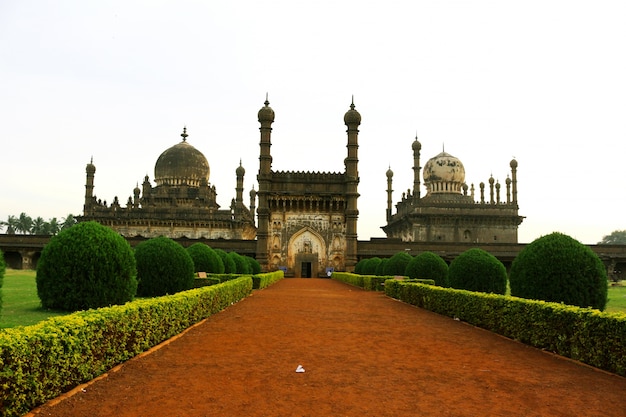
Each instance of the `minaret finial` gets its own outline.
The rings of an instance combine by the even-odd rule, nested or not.
[[[188,137],[188,134],[186,132],[186,126],[185,125],[183,129],[183,133],[181,135],[182,139],[183,137],[183,142],[185,142],[187,137]]]
[[[355,107],[354,102],[354,95],[352,95],[351,108],[352,109],[356,108]]]
[[[442,143],[442,151],[445,152],[445,143]]]
[[[268,92],[266,92],[266,99],[264,103],[267,107],[269,104],[268,96]]]

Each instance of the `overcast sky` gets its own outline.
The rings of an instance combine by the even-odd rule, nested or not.
[[[411,144],[417,134],[422,145],[422,165],[444,149],[464,162],[467,184],[487,182],[491,175],[504,185],[513,156],[518,162],[519,214],[526,217],[519,229],[519,241],[525,243],[557,230],[586,243],[596,243],[613,231],[626,229],[625,207],[626,201],[626,1],[503,1],[499,0],[329,1],[234,1],[52,1],[4,0],[0,2],[0,116],[3,137],[0,152],[0,221],[22,212],[47,219],[82,214],[86,165],[92,157],[96,168],[94,194],[110,203],[116,195],[123,205],[146,174],[154,179],[154,165],[161,152],[179,142],[183,126],[187,126],[188,142],[206,155],[211,168],[210,182],[217,187],[218,202],[225,209],[235,196],[236,170],[240,161],[246,171],[244,197],[256,185],[259,151],[258,113],[267,95],[276,115],[272,137],[273,170],[343,172],[347,138],[342,118],[352,99],[362,116],[359,139],[359,240],[384,236],[387,168],[394,170],[394,204],[413,183]]]

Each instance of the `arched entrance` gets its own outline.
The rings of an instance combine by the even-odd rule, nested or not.
[[[320,265],[325,265],[326,261],[326,245],[322,237],[314,230],[308,227],[305,227],[292,235],[289,241],[288,248],[288,268],[292,270],[296,278],[307,278],[320,276]]]

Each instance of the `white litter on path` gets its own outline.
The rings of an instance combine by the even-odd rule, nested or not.
[[[304,373],[305,371],[305,369],[301,366],[303,365],[298,365],[298,366],[295,371],[297,373]]]

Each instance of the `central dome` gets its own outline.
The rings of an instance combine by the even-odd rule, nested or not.
[[[445,152],[442,152],[431,159],[424,165],[423,176],[425,184],[429,193],[461,193],[463,185],[465,181],[465,170],[461,161],[457,158]]]
[[[208,184],[210,172],[210,168],[206,157],[199,151],[186,141],[186,128],[183,132],[183,141],[165,150],[159,157],[155,165],[155,181],[157,186],[166,185],[185,185],[195,187],[199,187],[204,181]]]

